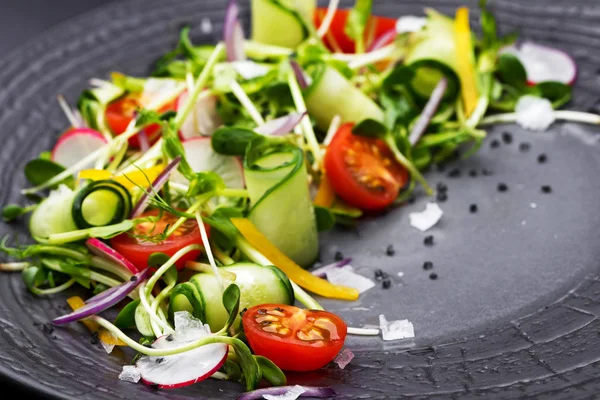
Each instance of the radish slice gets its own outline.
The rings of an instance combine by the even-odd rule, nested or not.
[[[141,380],[147,384],[155,384],[162,388],[177,388],[193,384],[208,378],[221,368],[227,358],[228,346],[224,343],[209,344],[183,353],[163,357],[143,356],[135,363],[141,375]],[[209,327],[196,320],[187,312],[176,312],[175,317],[175,334],[161,336],[152,344],[152,348],[159,349],[175,348],[211,335]]]
[[[518,58],[523,65],[527,73],[528,83],[533,85],[542,82],[551,81],[555,81],[570,85],[575,82],[577,75],[577,67],[573,58],[563,51],[531,42],[527,41],[522,43],[520,47],[512,46],[505,47],[501,51],[502,54],[506,53],[511,54]]]
[[[90,238],[86,241],[86,245],[90,251],[92,253],[100,257],[111,261],[117,264],[123,268],[127,270],[132,274],[138,273],[138,270],[132,263],[119,253],[98,239],[94,238]]]
[[[200,136],[210,136],[219,127],[223,124],[216,108],[217,100],[216,96],[212,95],[210,91],[206,90],[200,94],[194,107],[189,115],[184,122],[179,132],[180,139],[183,141]],[[180,111],[187,101],[189,96],[187,90],[179,96],[177,103],[177,110]]]
[[[216,173],[221,176],[228,188],[244,188],[243,167],[241,161],[235,157],[221,155],[215,152],[212,147],[210,138],[204,137],[198,137],[183,142],[186,158],[191,168],[196,172],[202,172],[211,171]],[[176,173],[176,178],[179,182],[181,178],[180,179]]]
[[[51,160],[67,168],[70,168],[79,162],[84,158],[98,150],[108,143],[100,132],[87,128],[75,128],[67,131],[61,136],[52,151]],[[87,165],[83,166],[73,173],[79,172],[81,170],[92,168],[95,162],[91,162]]]

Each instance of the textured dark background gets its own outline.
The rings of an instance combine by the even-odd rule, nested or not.
[[[391,319],[407,318],[415,324],[416,340],[384,343],[377,339],[349,339],[349,344],[358,356],[344,371],[333,368],[314,376],[295,377],[307,384],[330,384],[342,391],[342,398],[432,397],[437,398],[594,398],[600,387],[600,319],[600,282],[598,278],[600,223],[598,208],[600,161],[598,129],[558,123],[549,133],[531,134],[512,126],[494,128],[489,135],[498,139],[504,131],[513,133],[514,141],[492,151],[488,142],[476,157],[428,176],[432,183],[444,180],[450,186],[445,218],[433,231],[436,245],[424,249],[423,235],[408,226],[408,212],[424,208],[425,198],[384,218],[363,222],[358,231],[325,235],[321,257],[328,262],[338,250],[355,259],[354,266],[367,276],[380,267],[395,278],[392,289],[373,288],[356,303],[326,303],[354,325],[377,322],[377,314],[383,312]],[[25,183],[20,169],[28,159],[51,146],[66,123],[55,103],[55,95],[63,92],[72,103],[89,78],[117,69],[132,74],[146,74],[150,62],[173,45],[183,22],[197,27],[202,17],[210,16],[218,31],[222,20],[222,0],[152,0],[123,2],[67,23],[46,33],[45,28],[104,1],[18,1],[0,13],[0,115],[1,203],[21,201],[18,191]],[[128,357],[118,352],[107,357],[100,348],[89,345],[89,335],[77,323],[47,335],[36,325],[65,312],[63,297],[39,300],[24,291],[19,275],[0,279],[0,375],[7,375],[38,391],[52,392],[59,398],[103,399],[118,398],[231,398],[241,389],[238,385],[211,381],[182,390],[154,393],[143,386],[116,381],[116,375]],[[524,37],[563,48],[575,56],[581,68],[573,108],[588,110],[596,107],[600,98],[600,6],[596,0],[562,2],[543,0],[496,0],[496,12],[503,30],[520,30]],[[390,16],[419,12],[427,4],[451,13],[459,2],[450,0],[376,2],[376,13]],[[420,267],[426,259],[434,262],[439,279],[433,282]],[[536,156],[543,151],[550,156],[547,165],[537,165]],[[531,152],[523,153],[517,149],[520,141],[532,142]],[[387,258],[383,253],[388,243],[396,247],[396,256]],[[496,192],[498,182],[506,182],[511,190],[501,195]],[[552,184],[554,193],[544,196],[539,189],[543,184]],[[25,230],[23,226],[1,226],[1,233]],[[461,178],[447,178],[450,168],[459,168]],[[478,203],[480,211],[475,216],[468,213],[470,203]],[[481,177],[483,167],[494,171],[493,176]],[[475,180],[468,175],[471,169],[480,173]],[[20,53],[5,53],[20,46]],[[23,45],[32,36],[40,39]]]

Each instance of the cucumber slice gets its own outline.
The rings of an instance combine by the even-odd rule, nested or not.
[[[379,121],[384,121],[384,113],[374,101],[356,87],[335,69],[324,64],[316,64],[307,70],[313,76],[313,83],[308,89],[306,96],[306,104],[309,114],[315,118],[318,127],[323,130],[327,130],[334,116],[339,114],[343,122],[359,122],[366,119],[372,119]]]
[[[77,192],[73,201],[72,210],[72,217],[79,229],[85,229],[89,228],[116,224],[129,217],[132,207],[131,197],[127,189],[117,182],[110,180],[94,181]]]
[[[251,6],[252,22],[252,39],[257,42],[272,45],[289,48],[295,48],[309,36],[309,32],[307,26],[307,21],[312,21],[316,7],[316,0],[304,0],[300,1],[290,0],[252,0]]]
[[[138,331],[144,336],[151,336],[149,337],[155,336],[151,326],[151,320],[149,315],[143,306],[140,303],[135,310],[135,324]]]
[[[41,202],[31,216],[29,226],[30,232],[32,237],[39,242],[43,242],[52,234],[63,233],[78,230],[71,212],[73,201],[77,194],[64,185],[60,185],[58,189],[51,192],[48,198]]]
[[[252,207],[248,217],[261,232],[280,250],[298,264],[304,267],[310,266],[318,256],[318,236],[315,215],[309,192],[307,171],[304,165],[304,153],[299,149],[292,146],[269,147],[270,152],[264,155],[260,152],[251,157],[249,151],[245,160],[245,173],[246,183]]]
[[[251,263],[239,263],[222,268],[236,274],[235,282],[224,280],[225,288],[232,283],[238,285],[241,294],[240,305],[240,310],[260,304],[273,303],[290,305],[294,303],[294,293],[290,282],[286,275],[273,266],[263,266]],[[202,321],[210,326],[213,332],[222,328],[228,319],[228,315],[222,303],[222,293],[214,275],[203,273],[192,276],[190,281],[196,288],[204,306],[202,311],[195,310],[197,314],[204,314]],[[179,302],[169,307],[175,312],[184,310],[190,305]],[[239,324],[240,320],[239,315],[234,324]]]

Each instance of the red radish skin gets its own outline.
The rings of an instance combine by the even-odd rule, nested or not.
[[[577,78],[578,73],[576,64],[573,58],[564,51],[527,41],[518,46],[508,46],[503,48],[500,53],[506,53],[514,55],[520,60],[527,72],[528,84],[532,86],[545,81],[557,81],[569,85],[573,85]]]
[[[224,156],[217,153],[212,149],[211,140],[209,137],[196,137],[191,139],[186,140],[182,143],[186,154],[186,158],[190,166],[195,172],[210,171],[218,173],[224,180],[228,188],[245,188],[243,165],[241,161],[238,157]]]
[[[101,133],[95,130],[87,128],[75,128],[67,131],[61,136],[51,152],[51,160],[67,168],[73,166],[83,158],[107,144],[107,141]]]
[[[96,255],[103,258],[107,259],[116,263],[128,270],[133,274],[135,274],[139,272],[137,268],[132,263],[119,253],[103,242],[95,238],[91,238],[86,241],[86,245],[91,252]]]
[[[222,360],[211,370],[202,376],[196,379],[185,382],[180,383],[171,385],[158,385],[159,388],[164,389],[174,389],[183,387],[191,385],[209,378],[221,368],[224,364],[227,359],[227,354],[225,354]],[[154,385],[154,383],[148,381],[142,378],[141,377],[142,382],[147,385]]]

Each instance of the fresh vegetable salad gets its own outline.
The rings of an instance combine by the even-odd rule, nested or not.
[[[474,154],[486,137],[485,126],[514,121],[530,130],[543,130],[559,119],[599,125],[598,115],[556,110],[569,102],[577,71],[574,61],[563,52],[497,33],[495,20],[483,1],[480,15],[481,35],[472,31],[467,7],[448,16],[427,8],[424,16],[377,17],[371,14],[372,0],[357,0],[353,9],[343,10],[332,0],[327,8],[317,8],[315,1],[251,0],[252,32],[243,32],[237,3],[232,0],[226,9],[223,40],[215,44],[193,44],[188,27],[182,30],[178,45],[159,60],[151,77],[135,77],[116,72],[104,79],[93,78],[73,109],[59,96],[59,102],[71,124],[52,149],[25,165],[25,174],[32,186],[22,191],[30,205],[7,205],[2,212],[6,222],[27,215],[33,245],[16,245],[7,236],[0,250],[18,261],[1,264],[3,270],[21,271],[26,288],[38,296],[53,295],[78,284],[90,290],[86,299],[71,296],[67,301],[73,312],[53,319],[54,326],[83,322],[109,353],[114,346],[127,346],[138,352],[119,378],[172,389],[211,378],[242,382],[248,399],[279,395],[333,397],[332,388],[287,387],[285,371],[313,371],[335,362],[343,368],[353,357],[343,346],[347,334],[379,335],[380,329],[349,328],[340,317],[323,309],[312,295],[352,302],[375,283],[355,273],[346,258],[310,272],[318,259],[320,231],[354,224],[365,214],[376,215],[415,196],[445,195],[444,187],[432,188],[422,172],[429,167]],[[395,340],[415,336],[410,321],[389,321],[380,315],[382,339]],[[422,214],[411,216],[411,224],[424,232],[443,214],[434,202]],[[202,21],[202,28],[210,30],[211,21]]]

